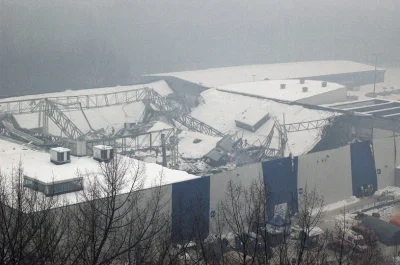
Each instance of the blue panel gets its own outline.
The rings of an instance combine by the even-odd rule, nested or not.
[[[175,241],[190,240],[199,238],[203,239],[208,235],[209,227],[210,195],[210,177],[203,177],[196,179],[172,184],[172,236]]]
[[[370,142],[366,141],[367,142],[360,142],[351,144],[350,148],[351,152],[351,158],[352,180],[352,185],[353,195],[359,197],[362,195],[362,188],[365,189],[368,185],[372,185],[373,191],[377,191],[377,177],[375,163],[373,154],[372,150],[372,146]]]
[[[298,202],[297,193],[297,177],[298,159],[296,156],[293,160],[291,157],[281,159],[264,162],[262,164],[264,182],[267,188],[267,192],[268,210],[268,219],[270,220],[273,216],[275,205],[283,203],[287,203],[292,213],[297,213],[297,200]]]

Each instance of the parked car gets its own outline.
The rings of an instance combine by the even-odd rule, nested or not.
[[[346,241],[339,240],[335,240],[327,243],[327,248],[328,248],[334,251],[338,252],[343,251],[344,255],[345,254],[349,252],[350,252],[351,248],[350,243],[349,243]]]
[[[362,235],[366,241],[367,244],[374,244],[378,242],[379,242],[379,238],[376,234],[375,231],[370,228],[364,226],[358,225],[354,226],[352,226],[352,230]]]

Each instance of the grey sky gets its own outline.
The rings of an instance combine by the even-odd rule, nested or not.
[[[398,14],[400,10],[400,1],[394,0],[238,0],[71,0],[37,0],[33,1],[11,0],[0,0],[0,17],[2,36],[1,46],[12,45],[20,48],[20,52],[29,53],[30,47],[55,52],[63,50],[67,52],[69,47],[88,40],[98,43],[104,43],[120,57],[128,61],[133,72],[137,74],[255,63],[267,63],[322,59],[347,59],[364,61],[375,52],[381,53],[380,61],[400,60],[400,23]]]

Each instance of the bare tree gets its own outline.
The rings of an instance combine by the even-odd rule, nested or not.
[[[46,197],[43,193],[24,187],[24,175],[22,163],[21,163],[9,174],[0,171],[0,264],[62,264],[66,257],[63,252],[58,251],[65,232],[67,231],[65,219],[56,218],[56,213],[52,208],[64,206],[57,197]]]
[[[77,198],[83,202],[71,208],[77,248],[74,254],[74,264],[110,264],[116,261],[126,262],[130,264],[144,264],[147,258],[155,255],[152,251],[155,236],[163,230],[168,221],[168,211],[164,214],[163,210],[166,204],[164,197],[164,188],[160,185],[162,176],[160,173],[160,182],[151,190],[142,190],[146,172],[142,163],[132,161],[121,156],[117,156],[108,163],[99,163],[99,172],[94,172],[84,175],[81,171],[78,175],[84,177],[85,188]]]

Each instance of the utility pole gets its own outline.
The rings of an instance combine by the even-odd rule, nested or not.
[[[374,88],[373,92],[375,96],[376,90],[376,80],[377,64],[378,54],[373,54],[374,57],[375,55],[375,63],[374,78]]]

